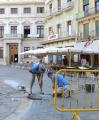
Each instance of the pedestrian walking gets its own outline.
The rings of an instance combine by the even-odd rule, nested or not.
[[[43,75],[45,71],[45,66],[43,62],[42,61],[41,59],[39,62],[40,63],[35,63],[29,72],[32,74],[32,80],[30,82],[30,89],[29,96],[33,95],[32,94],[32,88],[35,81],[35,77],[37,76],[38,81],[40,89],[40,94],[44,94],[43,89]]]

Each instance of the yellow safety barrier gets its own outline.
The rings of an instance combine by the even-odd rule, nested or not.
[[[72,120],[80,120],[80,118],[78,112],[74,112],[73,117],[72,115]]]
[[[99,75],[99,70],[86,70],[70,69],[64,69],[57,71],[56,75],[55,84],[55,90],[54,101],[54,105],[56,109],[57,110],[61,112],[73,112],[72,120],[80,120],[79,112],[94,112],[99,111]],[[63,74],[66,79],[68,79],[70,84],[69,87],[69,96],[67,97],[64,95],[66,94],[63,86],[62,89],[61,97],[58,97],[58,88],[57,84],[58,80],[58,76],[59,74]]]

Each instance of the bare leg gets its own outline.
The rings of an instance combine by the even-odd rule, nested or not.
[[[43,74],[41,74],[37,76],[38,78],[39,85],[41,93],[43,93]]]
[[[30,82],[30,94],[32,94],[32,88],[35,81],[35,74],[32,74],[32,80]]]
[[[41,92],[43,92],[43,75],[41,75]]]

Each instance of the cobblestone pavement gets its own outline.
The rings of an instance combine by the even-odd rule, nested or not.
[[[42,98],[41,100],[37,100],[37,99],[32,101],[32,105],[31,106],[28,110],[28,112],[24,114],[20,117],[20,120],[67,120],[71,120],[72,114],[73,113],[65,113],[57,112],[53,106],[53,98],[50,94],[52,93],[51,85],[50,81],[46,75],[45,73],[44,80],[44,91],[46,95],[45,96],[41,96]],[[15,81],[21,83],[19,84],[24,84],[27,88],[28,90],[29,80],[31,80],[31,76],[28,71],[29,70],[24,70],[17,68],[15,68],[1,66],[0,73],[0,81],[9,80]],[[11,88],[12,92],[13,90],[13,95],[7,93],[10,93],[8,92],[4,92],[8,94],[5,98],[5,102],[7,97],[11,100],[9,101],[14,102],[16,103],[11,103],[13,104],[17,104],[11,108],[13,109],[10,113],[6,113],[6,114],[2,111],[4,109],[1,109],[1,104],[0,107],[0,113],[1,111],[2,112],[4,116],[2,117],[2,119],[0,115],[0,120],[4,120],[3,118],[5,118],[5,115],[7,116],[16,109],[17,109],[18,104],[19,106],[19,101],[13,101],[13,97],[14,95],[18,96],[17,91],[15,91]],[[92,112],[90,113],[80,113],[81,120],[99,120],[99,112],[94,113]],[[39,92],[40,92],[39,86],[37,80],[35,80],[35,83],[33,87],[33,93],[39,96],[40,96]],[[1,96],[5,97],[2,94],[0,94],[0,96]],[[15,120],[19,120],[19,119],[13,119]],[[10,108],[12,106],[9,106],[9,107]],[[9,95],[11,97],[8,97]],[[1,100],[2,97],[0,97]],[[7,104],[10,105],[11,105],[11,104]],[[12,119],[8,119],[11,120],[12,120]],[[5,75],[6,73],[6,77]],[[0,92],[1,93],[1,89]],[[3,91],[3,88],[2,89]],[[1,116],[1,113],[0,114]]]
[[[15,82],[20,84],[21,85],[25,84],[23,85],[27,86],[28,80],[31,78],[27,76],[28,74],[28,72],[24,70],[16,69],[15,67],[13,68],[10,66],[4,66],[0,65],[0,120],[4,120],[6,119],[13,120],[8,118],[10,117],[10,116],[14,114],[14,113],[18,115],[20,112],[21,114],[21,111],[23,112],[24,106],[23,108],[23,105],[21,109],[23,109],[18,111],[18,113],[15,113],[20,107],[22,103],[20,102],[25,101],[27,105],[27,100],[25,95],[23,91],[19,91],[18,89],[14,89],[12,86],[5,84],[5,82],[6,80]],[[27,106],[28,108],[28,105]]]
[[[3,120],[11,114],[16,110],[20,103],[20,98],[19,100],[20,97],[19,92],[13,89],[1,82],[0,83],[0,120]]]

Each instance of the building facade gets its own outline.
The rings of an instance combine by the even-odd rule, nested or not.
[[[42,44],[41,44],[44,39],[44,30],[45,14],[45,10],[44,6],[45,4],[43,0],[28,0],[21,1],[17,0],[15,1],[9,0],[9,2],[5,0],[5,1],[0,2],[0,64],[5,64],[20,63],[23,57],[26,63],[30,59],[28,55],[22,56],[21,57],[19,53],[23,52],[27,50],[34,49],[41,47],[42,47]]]
[[[76,18],[77,18],[78,25],[79,37],[80,39],[79,40],[84,42],[85,41],[87,42],[90,35],[90,38],[91,42],[89,43],[95,42],[93,41],[99,40],[99,0],[79,0],[79,13],[78,13]],[[95,65],[99,65],[99,55],[94,55],[93,58],[93,64]],[[89,62],[91,62],[90,55],[89,57]],[[95,47],[97,47],[96,45]]]
[[[81,35],[82,40],[84,40],[88,39],[89,35],[90,36],[94,37],[94,39],[98,39],[99,37],[99,0],[79,0],[79,5],[80,5],[79,9],[79,13],[77,15],[78,27],[79,25],[78,29],[80,37]]]
[[[65,47],[74,46],[75,42],[76,42],[78,30],[78,26],[76,18],[76,13],[78,13],[78,1],[80,0],[47,0],[46,3],[46,15],[45,32],[45,37],[46,41],[43,42],[43,45],[46,47]],[[62,57],[60,58],[59,56],[59,59],[62,59]],[[53,59],[52,57],[51,59]],[[57,63],[57,60],[56,61]]]

